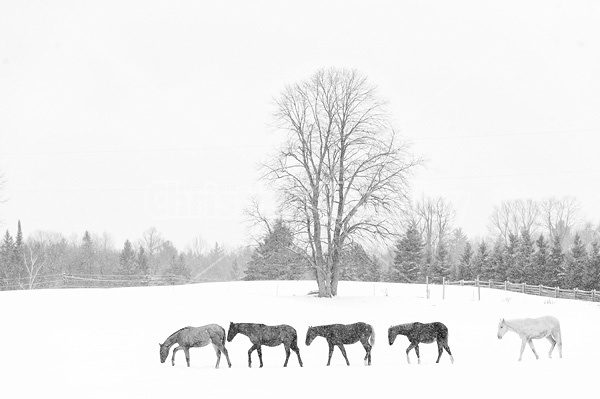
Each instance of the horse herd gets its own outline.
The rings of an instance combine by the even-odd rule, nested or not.
[[[275,326],[253,323],[235,323],[231,322],[226,336],[224,328],[217,324],[211,324],[200,327],[185,327],[170,335],[160,346],[160,362],[165,363],[172,345],[178,344],[173,351],[171,361],[175,366],[175,354],[180,350],[184,351],[188,368],[190,364],[189,348],[194,347],[203,347],[212,342],[217,357],[216,368],[219,368],[221,354],[224,354],[230,368],[231,364],[225,342],[231,342],[238,333],[247,336],[253,344],[248,351],[248,368],[252,365],[251,355],[253,351],[257,351],[261,367],[263,367],[262,354],[262,346],[274,347],[283,344],[286,355],[284,366],[286,368],[292,350],[298,357],[299,366],[303,366],[297,341],[297,332],[293,327],[284,324]],[[361,342],[366,352],[364,363],[371,366],[371,351],[375,341],[375,332],[372,326],[366,323],[359,322],[350,325],[339,324],[323,325],[308,328],[305,343],[308,347],[317,336],[325,338],[329,347],[327,367],[329,367],[334,348],[339,348],[348,366],[350,365],[344,346]],[[497,339],[502,338],[507,331],[512,331],[518,334],[522,341],[519,359],[520,362],[526,343],[530,346],[537,359],[540,359],[531,340],[535,339],[546,338],[552,343],[548,354],[550,358],[554,347],[558,344],[559,355],[562,359],[562,342],[559,320],[552,316],[546,316],[538,318],[516,319],[509,320],[501,319],[498,325]],[[419,344],[436,342],[438,347],[438,355],[436,363],[439,363],[443,350],[447,352],[453,364],[454,360],[448,344],[448,328],[441,322],[426,323],[414,322],[392,326],[388,330],[388,341],[391,346],[398,335],[405,335],[411,343],[406,350],[407,360],[410,364],[409,352],[414,349],[420,364]]]

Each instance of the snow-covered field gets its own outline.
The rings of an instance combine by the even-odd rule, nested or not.
[[[598,304],[531,296],[482,288],[480,302],[473,287],[447,287],[444,301],[439,286],[431,287],[431,299],[425,299],[425,286],[378,283],[340,283],[340,297],[323,299],[305,295],[316,286],[312,281],[294,282],[246,282],[210,283],[184,286],[107,289],[55,290],[0,292],[0,391],[5,398],[25,397],[96,398],[136,398],[235,397],[299,398],[322,397],[393,397],[446,395],[463,398],[500,397],[558,397],[577,394],[597,395],[599,380],[596,364],[600,353],[597,338],[600,333],[600,308]],[[221,369],[214,369],[216,358],[212,346],[191,349],[191,367],[187,369],[183,352],[178,353],[175,367],[159,362],[158,343],[183,326],[216,323],[227,329],[230,321],[293,325],[297,330],[304,367],[300,368],[293,352],[287,369],[283,368],[284,348],[263,347],[264,368],[259,370],[257,354],[253,354],[253,369],[247,368],[247,351],[251,345],[245,336],[239,335],[227,346],[233,366],[230,370],[222,358]],[[339,350],[335,349],[331,366],[326,368],[327,344],[318,336],[309,348],[304,345],[307,326],[334,323],[350,323],[361,320],[373,325],[376,333],[372,367],[363,366],[364,350],[360,344],[346,346],[351,366],[347,367]],[[556,348],[552,359],[547,358],[548,340],[535,341],[540,360],[527,347],[521,363],[517,362],[521,340],[510,331],[501,341],[496,336],[498,318],[533,317],[553,314],[561,321],[563,337],[563,359],[559,359]],[[387,327],[412,321],[441,321],[449,327],[449,344],[455,359],[454,365],[444,353],[440,364],[435,364],[437,349],[435,344],[421,346],[422,365],[416,364],[415,354],[411,351],[412,365],[407,364],[404,352],[409,342],[400,335],[391,348],[387,341]]]

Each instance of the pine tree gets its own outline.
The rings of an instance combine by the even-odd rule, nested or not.
[[[435,256],[432,262],[429,273],[430,277],[439,278],[448,277],[450,273],[450,266],[448,256],[449,254],[446,245],[444,241],[440,241],[436,248]]]
[[[472,273],[475,278],[479,277],[482,280],[488,279],[491,277],[482,273],[486,272],[489,268],[489,253],[488,248],[486,243],[482,240],[474,257],[472,263]]]
[[[587,261],[584,276],[584,289],[589,290],[596,290],[600,288],[600,244],[597,240],[593,242],[592,241],[590,253]]]
[[[15,246],[14,241],[8,230],[7,230],[4,236],[2,243],[0,247],[0,279],[3,280],[5,286],[10,286],[10,284],[4,280],[14,278],[14,256]]]
[[[552,286],[565,286],[565,274],[564,255],[562,251],[562,246],[561,239],[557,234],[553,240],[548,261],[548,269],[549,273],[547,277],[547,285]]]
[[[505,281],[507,277],[506,269],[505,256],[505,248],[502,239],[497,239],[494,244],[490,257],[490,278],[494,280],[501,281]]]
[[[95,264],[95,250],[90,233],[86,230],[82,239],[82,244],[80,250],[79,266],[80,270],[77,272],[88,275],[94,273]]]
[[[509,234],[509,241],[506,247],[505,255],[506,273],[507,280],[509,280],[516,283],[521,282],[522,273],[519,267],[518,260],[519,240],[517,236],[513,234]]]
[[[464,250],[460,258],[460,261],[455,278],[458,280],[470,280],[474,278],[472,271],[472,265],[473,253],[471,244],[467,241],[465,245]]]
[[[148,259],[145,253],[144,247],[140,245],[138,251],[136,259],[136,264],[137,274],[142,275],[148,275],[149,273],[149,264]]]
[[[371,281],[368,274],[372,260],[361,245],[357,243],[353,243],[343,250],[341,257],[341,261],[340,280],[353,281]]]
[[[587,258],[587,252],[584,245],[581,240],[580,236],[576,233],[573,244],[569,252],[566,263],[566,276],[567,286],[570,288],[583,288],[583,280],[585,265]]]
[[[125,240],[124,247],[120,255],[119,260],[120,269],[119,270],[121,274],[130,275],[135,274],[136,264],[135,259],[136,261],[136,255],[131,243],[129,240]]]
[[[423,249],[424,247],[421,236],[417,228],[416,223],[411,223],[407,229],[404,235],[398,242],[396,246],[396,252],[393,265],[394,275],[392,278],[397,282],[411,283],[422,279],[424,282],[426,273],[422,273],[423,255]]]
[[[24,243],[23,240],[23,236],[20,219],[18,222],[16,239],[15,240],[15,248],[17,251],[21,251]]]
[[[536,278],[536,284],[540,284],[545,285],[549,284],[551,273],[550,264],[549,262],[550,256],[548,252],[548,245],[542,233],[539,237],[536,241],[536,247],[537,249],[534,255],[534,274]]]
[[[531,284],[535,284],[536,277],[534,267],[534,261],[533,257],[534,253],[534,244],[528,230],[524,229],[521,233],[521,237],[519,241],[517,256],[517,267],[520,273],[520,278],[517,282],[525,282]]]
[[[288,280],[299,279],[307,269],[305,261],[291,249],[294,247],[293,238],[293,234],[290,228],[285,224],[282,219],[276,220],[270,233],[265,236],[263,240],[252,254],[245,273],[244,280]]]
[[[191,271],[187,268],[184,253],[177,255],[179,256],[174,255],[171,260],[171,264],[167,272],[168,275],[181,277],[185,280],[189,280],[191,277]]]

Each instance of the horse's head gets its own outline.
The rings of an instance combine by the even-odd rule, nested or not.
[[[394,329],[392,325],[388,330],[388,337],[389,345],[392,345],[394,342],[397,336],[397,333]]]
[[[306,338],[306,343],[305,341],[306,346],[309,346],[312,342],[316,336],[316,332],[313,327],[309,327],[307,331]]]
[[[508,328],[506,324],[504,319],[502,319],[499,321],[497,334],[498,339],[501,339],[508,330]]]
[[[230,323],[230,324],[227,336],[227,342],[231,342],[238,332],[238,326],[235,324],[231,322]]]
[[[166,345],[159,343],[160,351],[160,362],[163,363],[164,363],[168,355],[169,351],[170,348]]]

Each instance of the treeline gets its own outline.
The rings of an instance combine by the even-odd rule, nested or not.
[[[427,275],[433,280],[444,278],[451,280],[489,280],[583,289],[600,289],[600,227],[582,223],[575,199],[549,200],[538,203],[528,200],[517,200],[505,202],[495,208],[489,220],[490,235],[470,240],[459,227],[454,226],[454,212],[450,203],[443,198],[422,198],[405,213],[404,227],[395,238],[389,250],[368,250],[357,242],[347,243],[341,254],[340,279],[358,281],[424,282]],[[139,282],[153,278],[160,283],[168,283],[168,277],[176,277],[179,282],[313,279],[316,271],[308,265],[312,263],[303,256],[294,232],[284,220],[277,219],[269,223],[255,245],[230,249],[216,243],[210,246],[197,237],[182,251],[153,227],[149,229],[137,240],[127,240],[117,247],[109,234],[96,235],[85,231],[80,237],[68,239],[57,233],[39,232],[31,234],[25,239],[19,222],[13,235],[7,229],[0,244],[0,286],[1,290],[78,286],[108,286],[94,283],[112,276],[125,276]],[[71,281],[59,276],[76,276]]]
[[[179,282],[220,281],[239,279],[242,273],[240,264],[245,264],[250,256],[250,250],[242,248],[235,251],[228,250],[216,242],[211,248],[198,238],[183,251],[178,250],[171,241],[167,240],[154,228],[148,229],[138,241],[126,240],[121,247],[117,248],[108,234],[94,235],[86,231],[80,238],[68,239],[60,234],[48,232],[36,232],[24,240],[20,221],[14,238],[9,229],[5,232],[0,245],[0,290],[43,288],[58,288],[68,286],[106,286],[107,277],[126,277],[132,281],[140,281],[152,277],[176,277]],[[74,279],[64,279],[59,276],[72,276]],[[168,278],[157,281],[169,282]]]

